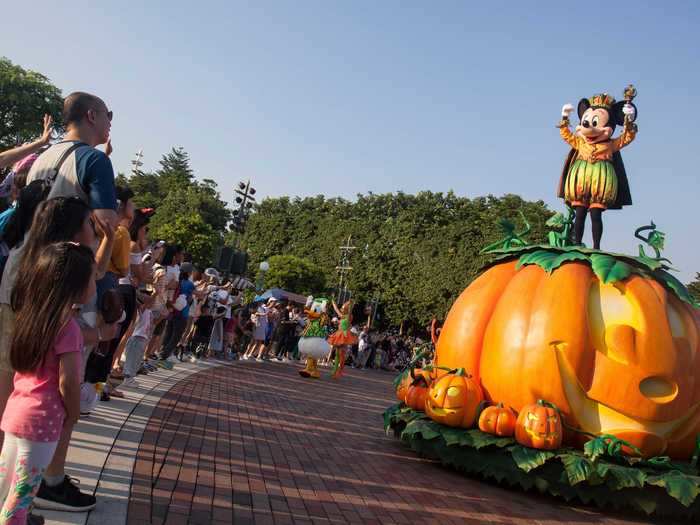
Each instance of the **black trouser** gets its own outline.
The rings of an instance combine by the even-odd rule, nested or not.
[[[187,324],[187,318],[183,317],[179,315],[175,315],[168,320],[163,337],[163,341],[161,349],[158,355],[159,359],[167,359],[174,351],[181,339]]]
[[[120,326],[117,336],[113,340],[100,342],[97,351],[93,351],[90,355],[86,366],[85,381],[91,383],[97,383],[106,381],[111,371],[114,357],[116,351],[122,338],[127,331],[134,316],[136,305],[136,292],[134,287],[130,285],[119,285],[116,290],[122,297],[124,306],[125,320]]]

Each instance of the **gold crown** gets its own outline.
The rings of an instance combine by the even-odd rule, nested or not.
[[[609,109],[615,104],[615,98],[606,93],[601,94],[597,94],[592,97],[588,98],[591,107],[597,107]]]

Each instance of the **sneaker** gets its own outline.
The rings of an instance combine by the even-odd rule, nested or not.
[[[258,358],[255,359],[256,362],[261,362],[265,361],[263,359],[258,357]]]
[[[167,370],[172,370],[173,366],[173,363],[169,361],[165,360],[160,360],[156,362],[156,365],[161,368],[163,368]]]
[[[34,503],[37,508],[73,512],[83,512],[91,510],[96,506],[96,499],[93,495],[82,493],[77,486],[78,481],[73,479],[66,475],[62,483],[54,487],[50,487],[42,480],[39,490],[34,499]]]
[[[167,360],[171,363],[177,363],[179,362],[178,358],[174,355],[172,355],[167,358]]]
[[[137,374],[138,375],[148,375],[149,371],[147,367],[144,365],[143,365],[138,369]]]
[[[132,387],[137,387],[139,386],[134,377],[126,377],[123,382],[121,386],[125,388]]]

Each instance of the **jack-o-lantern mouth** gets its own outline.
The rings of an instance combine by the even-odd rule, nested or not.
[[[452,409],[447,409],[431,405],[431,411],[436,415],[441,416],[445,416],[454,414],[459,410],[461,410],[461,407],[457,407]]]
[[[645,420],[631,417],[610,407],[603,403],[589,398],[585,390],[581,385],[566,355],[566,343],[554,342],[550,344],[555,351],[563,387],[573,417],[584,430],[597,434],[623,430],[632,431],[653,435],[665,442],[671,434],[687,422],[692,419],[700,407],[700,404],[692,405],[685,415],[674,420],[661,422]]]
[[[559,433],[555,431],[553,432],[538,432],[530,428],[525,428],[526,433],[532,437],[539,439],[548,439],[555,440],[559,438]]]

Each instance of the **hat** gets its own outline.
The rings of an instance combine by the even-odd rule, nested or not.
[[[180,272],[184,272],[189,274],[193,272],[194,268],[193,264],[189,262],[183,262],[180,267]]]
[[[277,299],[273,297],[270,297],[267,302],[267,304],[277,303]]]

